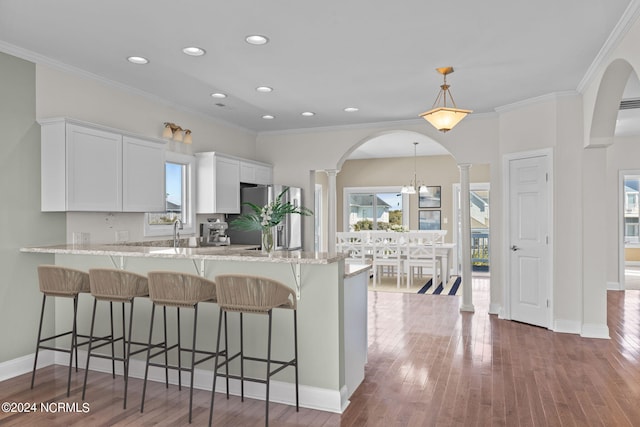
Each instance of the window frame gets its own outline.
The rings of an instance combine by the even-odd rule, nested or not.
[[[182,165],[186,167],[183,186],[184,190],[183,211],[182,213],[183,227],[180,234],[196,234],[195,197],[195,189],[196,161],[195,156],[170,151],[166,151],[165,163],[172,163]],[[144,213],[144,237],[173,236],[173,225],[153,225],[149,224],[149,213]],[[166,175],[165,177],[165,194],[166,192]]]
[[[379,187],[343,187],[343,231],[348,231],[350,226],[349,223],[349,197],[351,194],[370,193],[376,194],[379,193],[401,193],[401,186],[381,186]],[[409,201],[409,194],[402,194],[402,225],[408,229],[410,212]]]

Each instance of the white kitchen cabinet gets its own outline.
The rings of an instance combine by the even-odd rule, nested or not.
[[[240,213],[240,160],[214,152],[196,153],[197,165],[197,188],[196,211],[199,214],[222,213]]]
[[[122,210],[126,212],[151,212],[166,211],[165,200],[166,196],[165,183],[165,150],[162,144],[128,136],[123,136],[123,154],[122,158],[123,170],[123,195]]]
[[[268,185],[272,184],[272,167],[271,165],[250,161],[242,160],[240,163],[240,182],[245,183],[261,185]]]
[[[162,210],[164,201],[164,141],[148,141],[120,133],[116,130],[69,119],[49,119],[40,121],[41,127],[41,211],[83,211],[106,212]]]

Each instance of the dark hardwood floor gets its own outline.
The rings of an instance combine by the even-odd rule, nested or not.
[[[477,278],[474,282],[475,313],[459,313],[460,297],[369,292],[369,358],[365,380],[352,397],[350,407],[341,415],[301,408],[298,414],[293,407],[271,404],[270,426],[629,426],[640,425],[640,291],[608,292],[608,318],[611,340],[584,339],[574,335],[554,333],[544,329],[502,320],[488,314],[488,278]],[[132,379],[129,388],[129,409],[122,410],[123,380],[94,372],[90,377],[90,410],[86,413],[0,413],[0,424],[37,426],[96,425],[142,426],[153,425],[187,425],[188,390],[150,382],[144,415],[139,412],[142,380]],[[30,391],[30,374],[24,375],[0,383],[1,401],[26,402],[69,402],[81,404],[83,372],[74,373],[71,398],[66,398],[66,369],[60,365],[39,370],[36,389]],[[264,426],[264,402],[232,397],[228,401],[221,395],[216,401],[215,426]],[[207,425],[210,392],[195,390],[193,425]]]

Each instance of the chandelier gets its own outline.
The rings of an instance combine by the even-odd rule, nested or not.
[[[442,67],[435,70],[444,76],[444,84],[440,86],[441,88],[433,105],[432,109],[419,115],[434,126],[438,131],[446,132],[450,130],[469,114],[473,110],[458,109],[452,96],[449,89],[450,87],[446,81],[446,76],[454,71],[453,67]],[[447,106],[447,97],[450,98],[453,108]],[[443,106],[439,106],[441,101]]]
[[[401,190],[401,194],[416,194],[416,187],[418,187],[418,192],[421,194],[428,194],[428,188],[424,184],[420,185],[417,180],[416,164],[417,148],[418,142],[413,142],[414,146],[414,174],[413,181],[410,182],[408,186],[403,186]]]

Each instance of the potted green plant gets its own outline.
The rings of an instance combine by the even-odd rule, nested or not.
[[[249,202],[245,202],[242,204],[249,206],[253,212],[246,214],[240,216],[231,222],[231,226],[237,229],[246,231],[255,230],[260,230],[262,235],[261,243],[262,245],[262,251],[268,254],[272,252],[274,245],[273,228],[282,222],[286,215],[291,214],[297,214],[307,216],[313,215],[313,211],[301,206],[296,207],[289,202],[282,201],[284,195],[289,191],[289,187],[285,187],[282,192],[278,195],[274,201],[264,206],[259,206]]]

